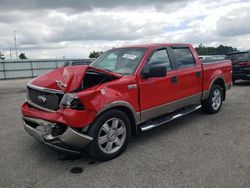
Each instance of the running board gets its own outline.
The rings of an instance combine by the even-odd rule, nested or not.
[[[195,106],[187,107],[181,110],[179,110],[176,112],[170,113],[172,114],[167,114],[167,115],[160,118],[154,119],[156,120],[151,120],[145,123],[142,123],[139,127],[142,132],[147,131],[154,128],[162,125],[166,123],[179,118],[195,111],[201,108],[201,105],[197,105],[199,106]]]

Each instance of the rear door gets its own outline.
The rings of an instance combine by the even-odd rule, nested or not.
[[[176,47],[172,46],[172,52],[176,62],[177,66],[177,76],[179,89],[179,93],[180,99],[178,103],[178,108],[181,108],[187,106],[187,105],[198,104],[201,102],[202,88],[202,69],[201,64],[196,63],[195,59],[189,47]]]
[[[173,111],[177,109],[177,99],[179,98],[178,93],[177,72],[173,63],[173,60],[169,54],[169,49],[165,47],[161,47],[153,50],[147,59],[147,61],[144,65],[143,69],[149,64],[157,63],[164,64],[167,69],[167,75],[164,77],[157,77],[144,79],[141,75],[139,76],[140,96],[141,118],[142,122],[153,118]]]

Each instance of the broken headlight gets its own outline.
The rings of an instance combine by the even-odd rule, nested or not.
[[[67,107],[72,109],[79,110],[84,110],[84,106],[83,104],[77,96],[73,94],[64,94],[64,95],[61,101],[59,106],[64,108],[68,108]]]

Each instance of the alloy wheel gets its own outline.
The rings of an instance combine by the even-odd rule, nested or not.
[[[216,88],[213,93],[212,102],[212,106],[214,110],[218,110],[219,109],[222,102],[221,90],[217,88]]]
[[[115,153],[117,151],[123,146],[126,136],[127,133],[125,124],[121,119],[117,118],[112,118],[108,120],[101,126],[98,136],[98,144],[100,148],[104,153],[109,154]]]

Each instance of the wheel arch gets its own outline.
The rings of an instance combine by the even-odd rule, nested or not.
[[[110,110],[115,109],[119,110],[126,114],[130,121],[131,125],[132,135],[136,135],[138,132],[137,126],[140,122],[140,113],[138,113],[136,112],[131,104],[125,101],[116,101],[107,105],[97,113],[96,117],[100,116],[103,113]]]
[[[226,98],[226,86],[224,78],[222,76],[219,76],[215,77],[211,83],[208,91],[210,91],[207,93],[211,93],[210,92],[212,88],[212,86],[216,84],[221,86],[223,90],[223,102]]]

